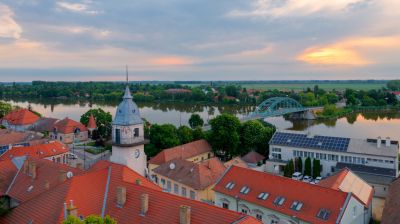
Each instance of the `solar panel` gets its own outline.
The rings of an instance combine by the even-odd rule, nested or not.
[[[294,147],[305,148],[310,148],[327,150],[336,151],[347,151],[350,140],[349,138],[337,137],[325,136],[321,136],[315,135],[317,136],[310,137],[305,134],[287,133],[281,132],[277,132],[273,137],[270,142],[270,144],[274,145],[282,145]]]

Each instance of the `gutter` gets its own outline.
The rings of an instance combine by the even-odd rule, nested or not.
[[[112,167],[110,165],[108,168],[108,173],[106,185],[105,192],[103,200],[103,202],[101,216],[103,219],[105,215],[105,212],[107,200],[108,195],[109,187],[111,172]]]

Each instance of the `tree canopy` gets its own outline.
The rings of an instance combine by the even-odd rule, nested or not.
[[[83,221],[81,220],[77,217],[71,215],[70,214],[64,222],[63,220],[63,224],[117,224],[117,221],[109,216],[110,215],[107,215],[103,218],[99,216],[91,215],[87,216]]]
[[[192,114],[188,121],[191,128],[194,129],[200,127],[202,127],[204,123],[203,119],[199,116],[201,115],[194,113],[196,114]]]
[[[86,126],[88,124],[90,115],[92,115],[95,119],[97,128],[97,132],[100,137],[104,138],[108,138],[111,136],[111,132],[112,116],[109,112],[105,112],[103,109],[99,108],[97,109],[91,109],[81,116],[80,122]]]
[[[3,117],[10,112],[11,112],[13,108],[11,104],[6,102],[0,101],[0,118]]]

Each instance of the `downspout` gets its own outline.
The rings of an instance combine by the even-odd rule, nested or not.
[[[103,219],[105,215],[105,212],[107,200],[108,195],[109,187],[111,172],[112,167],[110,165],[108,168],[108,173],[106,185],[105,192],[103,200],[103,202],[101,216]]]

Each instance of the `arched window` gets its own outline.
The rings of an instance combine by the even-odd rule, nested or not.
[[[222,208],[229,209],[229,207],[230,201],[224,198],[221,198],[220,200],[222,204]]]
[[[243,213],[244,214],[250,214],[250,209],[244,204],[239,204],[239,212]]]
[[[256,215],[255,216],[259,221],[263,221],[264,213],[260,210],[258,209],[254,209],[252,212]]]

